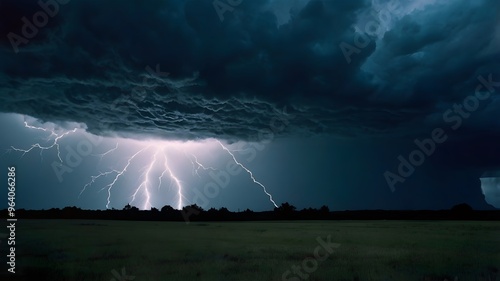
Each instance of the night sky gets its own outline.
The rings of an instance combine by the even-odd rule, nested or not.
[[[195,203],[205,209],[225,207],[233,211],[249,209],[263,211],[288,201],[299,209],[327,205],[332,210],[387,209],[446,209],[463,202],[477,209],[500,208],[500,8],[499,0],[450,1],[428,0],[417,1],[251,0],[215,0],[115,1],[68,0],[30,1],[0,0],[0,109],[1,149],[0,166],[5,171],[0,177],[6,180],[8,165],[17,168],[16,208],[44,209],[74,206],[86,209],[122,208],[129,203],[142,209],[170,205],[177,208]]]

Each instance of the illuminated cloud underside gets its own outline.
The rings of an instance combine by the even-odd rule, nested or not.
[[[176,174],[169,160],[169,152],[173,150],[183,152],[186,158],[192,163],[193,173],[199,175],[199,169],[216,171],[216,168],[206,166],[198,161],[198,157],[190,151],[193,147],[202,146],[220,146],[223,152],[228,153],[237,165],[243,168],[249,175],[251,180],[263,189],[268,198],[275,208],[277,205],[270,194],[262,183],[256,180],[252,172],[235,158],[234,154],[221,141],[213,139],[204,140],[196,142],[192,141],[185,142],[177,141],[152,140],[150,139],[141,141],[131,139],[115,138],[116,145],[104,153],[92,155],[99,157],[100,161],[114,154],[119,153],[120,146],[125,145],[132,146],[135,150],[131,152],[127,150],[129,155],[123,162],[120,169],[113,168],[95,175],[90,176],[90,181],[84,185],[80,192],[79,197],[91,187],[105,180],[110,179],[99,191],[106,191],[106,208],[110,208],[113,193],[120,183],[121,178],[127,173],[137,173],[140,182],[130,197],[130,205],[141,199],[141,209],[148,209],[152,208],[151,198],[155,189],[159,190],[166,183],[161,180],[168,176],[175,185],[177,198],[175,205],[178,210],[187,205],[192,204],[184,195],[184,189],[188,188]],[[48,123],[37,125],[30,125],[27,120],[37,122],[33,118],[24,116],[24,127],[30,130],[38,130],[48,134],[46,141],[49,145],[34,143],[28,148],[11,147],[13,151],[20,152],[24,155],[38,150],[41,152],[53,149],[57,151],[58,159],[57,167],[63,171],[64,161],[61,155],[60,142],[67,136],[78,131],[86,133],[81,126],[68,130],[59,127],[52,123]],[[147,164],[142,165],[142,172],[130,169],[131,165],[140,159]]]
[[[496,208],[500,208],[500,177],[482,177],[481,179],[480,177],[481,184],[481,188],[485,198],[485,201]]]

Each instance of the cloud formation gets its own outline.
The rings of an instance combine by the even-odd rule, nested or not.
[[[431,117],[474,92],[478,76],[493,73],[495,82],[500,80],[500,63],[499,2],[494,0],[462,1],[425,1],[420,5],[396,2],[399,7],[378,37],[371,37],[370,42],[353,56],[350,64],[339,45],[343,42],[353,45],[357,27],[370,20],[369,16],[386,10],[395,1],[338,1],[316,0],[291,1],[291,5],[278,5],[279,0],[243,0],[241,4],[224,14],[224,21],[220,20],[211,0],[155,1],[151,2],[131,1],[120,2],[47,0],[43,7],[35,2],[0,1],[0,101],[0,111],[26,114],[45,121],[70,121],[86,123],[89,131],[98,134],[151,135],[173,139],[200,139],[213,137],[229,140],[259,140],[259,134],[271,127],[272,120],[287,120],[286,128],[274,132],[286,135],[326,133],[347,136],[402,134],[417,132],[441,122]],[[42,10],[48,15],[46,23],[30,38],[25,37],[29,24],[42,23],[43,17],[34,16]],[[498,113],[496,109],[477,114],[484,119]],[[497,99],[497,92],[490,101]]]

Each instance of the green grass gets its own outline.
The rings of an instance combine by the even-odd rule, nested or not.
[[[113,278],[112,270],[119,272],[125,266],[127,274],[134,276],[136,281],[145,280],[282,280],[282,274],[294,265],[300,265],[305,258],[313,256],[314,249],[318,246],[317,237],[325,239],[330,234],[332,242],[342,244],[325,261],[319,262],[317,270],[311,273],[308,280],[430,280],[454,280],[455,276],[460,280],[489,280],[496,274],[496,281],[500,279],[500,222],[439,221],[435,222],[413,221],[327,221],[305,222],[248,222],[206,223],[157,222],[60,220],[19,220],[16,229],[16,270],[18,275],[38,276],[39,280],[109,280]],[[6,243],[1,243],[2,254],[6,252]]]

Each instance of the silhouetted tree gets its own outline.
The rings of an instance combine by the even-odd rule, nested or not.
[[[193,205],[184,206],[181,211],[180,213],[185,221],[192,220],[197,220],[201,219],[197,216],[205,212],[201,207],[195,204],[191,204]]]
[[[276,208],[275,207],[275,211],[286,213],[290,213],[295,211],[296,209],[296,207],[292,205],[287,202],[283,203],[282,203],[280,207]]]
[[[62,217],[65,218],[73,218],[71,219],[79,218],[80,213],[81,209],[74,206],[70,207],[64,207],[61,211]]]
[[[203,208],[202,208],[196,204],[191,204],[193,205],[190,205],[183,207],[183,210],[186,212],[202,212],[204,211]]]
[[[329,213],[329,211],[330,211],[328,206],[324,205],[319,209],[320,214],[321,213]]]
[[[470,205],[469,205],[465,203],[461,203],[456,205],[451,208],[451,211],[462,213],[468,213],[474,210],[473,209]]]
[[[338,211],[330,212],[328,206],[324,205],[319,209],[305,208],[298,213],[295,206],[286,202],[272,211],[255,212],[249,209],[242,212],[232,212],[224,207],[218,209],[210,208],[207,212],[195,204],[184,207],[183,210],[177,210],[168,205],[161,208],[161,213],[156,207],[148,211],[142,211],[128,203],[122,209],[90,210],[83,210],[74,206],[61,209],[53,208],[46,210],[30,210],[18,209],[17,213],[20,217],[28,219],[102,219],[125,220],[156,220],[179,221],[239,221],[284,220],[292,220],[345,219],[381,219],[400,220],[404,219],[413,220],[493,220],[500,221],[500,210],[475,210],[466,203],[455,205],[448,210],[376,210],[346,211]],[[0,213],[0,218],[8,218],[7,209],[2,209]]]
[[[164,213],[165,214],[174,212],[175,210],[172,206],[168,205],[166,205],[161,208],[161,213]]]
[[[136,212],[140,210],[136,207],[134,206],[132,206],[129,204],[128,204],[122,209],[125,211],[127,211]]]
[[[215,214],[217,213],[217,209],[216,209],[213,207],[212,207],[206,211],[208,212],[206,213]]]
[[[274,209],[276,214],[277,214],[277,217],[281,219],[291,219],[295,217],[296,215],[295,213],[296,207],[292,205],[287,202],[283,203],[282,203],[280,207]]]

